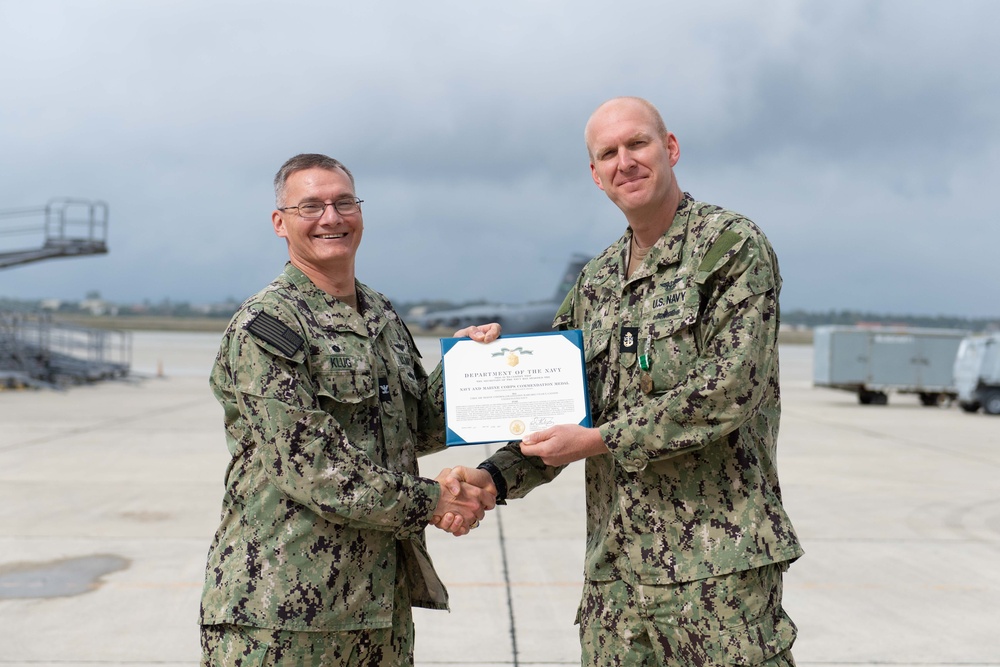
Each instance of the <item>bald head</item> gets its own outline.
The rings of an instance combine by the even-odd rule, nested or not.
[[[680,157],[679,145],[675,136],[667,131],[659,113],[650,103],[640,98],[624,97],[606,101],[592,114],[585,131],[593,181],[623,212],[640,241],[654,242],[670,225],[682,195],[673,171]]]
[[[662,137],[667,137],[668,131],[662,118],[656,107],[643,98],[632,96],[624,96],[610,99],[599,106],[592,114],[585,127],[585,142],[592,162],[594,158],[593,135],[595,126],[609,122],[613,122],[614,118],[622,112],[640,110],[646,114],[656,133]]]

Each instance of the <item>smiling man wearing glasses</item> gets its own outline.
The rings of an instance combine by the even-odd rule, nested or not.
[[[223,407],[230,461],[226,474],[221,523],[210,547],[201,611],[203,665],[407,665],[413,662],[412,606],[447,609],[447,594],[427,554],[423,531],[435,515],[458,514],[472,528],[495,503],[494,494],[440,475],[436,481],[418,476],[417,456],[444,448],[440,367],[428,379],[412,337],[386,298],[355,279],[355,257],[365,227],[352,173],[340,162],[324,155],[302,154],[287,160],[275,177],[276,210],[271,214],[275,233],[287,241],[289,260],[280,276],[241,306],[225,333],[209,384]],[[488,343],[500,336],[499,324],[466,327],[455,334]]]

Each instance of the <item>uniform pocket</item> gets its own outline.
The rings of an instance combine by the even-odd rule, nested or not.
[[[719,636],[725,665],[758,665],[770,659],[791,647],[796,637],[797,629],[789,617],[779,608],[775,614],[746,625],[728,629]]]
[[[645,324],[641,329],[644,339],[639,341],[638,352],[641,366],[645,363],[644,370],[652,380],[652,393],[662,393],[671,389],[684,379],[697,360],[699,353],[695,328],[697,320],[697,295],[693,297],[687,297],[673,312],[672,316],[662,319],[656,319]]]
[[[377,448],[378,441],[370,426],[371,412],[376,403],[376,383],[370,372],[364,371],[340,371],[317,374],[317,400],[320,408],[331,416],[339,425],[347,439],[376,461],[380,460]]]
[[[639,586],[638,590],[647,608],[653,611],[653,623],[657,636],[653,641],[669,647],[669,654],[684,660],[686,664],[697,664],[706,667],[720,667],[730,665],[762,665],[792,647],[797,633],[796,627],[781,608],[783,564],[772,564],[754,569],[663,586]]]
[[[612,329],[601,321],[586,325],[583,329],[585,361],[588,389],[592,411],[592,417],[597,421],[600,415],[604,413],[612,399],[611,395],[614,385],[610,372],[610,343],[613,333]]]
[[[419,400],[423,394],[425,388],[423,384],[417,377],[413,369],[412,365],[401,365],[398,370],[402,389],[412,397]]]
[[[583,332],[585,352],[585,360],[588,364],[601,354],[606,352],[612,335],[612,330],[602,322],[598,322],[593,325],[588,325],[584,327]]]
[[[201,639],[204,662],[214,666],[240,665],[242,667],[261,667],[266,664],[267,654],[270,648],[268,644],[253,637],[248,629],[234,624],[221,624],[217,625],[202,626]]]
[[[370,398],[374,397],[376,389],[374,379],[368,371],[349,370],[341,371],[328,371],[316,373],[318,382],[317,395],[331,400],[335,403],[356,404]]]
[[[420,415],[419,410],[422,399],[427,389],[427,381],[425,376],[418,376],[411,365],[402,365],[397,368],[402,392],[402,407],[406,416],[406,424],[410,433],[417,433],[420,429],[419,419]],[[405,434],[405,439],[410,442],[410,434]]]

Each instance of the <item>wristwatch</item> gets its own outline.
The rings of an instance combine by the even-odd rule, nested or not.
[[[476,469],[482,469],[489,473],[492,479],[493,483],[497,490],[496,501],[497,505],[506,505],[507,485],[505,480],[499,469],[491,462],[487,460],[478,465]]]

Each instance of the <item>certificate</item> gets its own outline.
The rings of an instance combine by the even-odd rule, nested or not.
[[[577,424],[590,427],[591,419],[584,364],[582,334],[579,329],[535,334],[508,335],[486,344],[466,338],[441,338],[446,428],[447,446],[514,440],[557,424]]]

